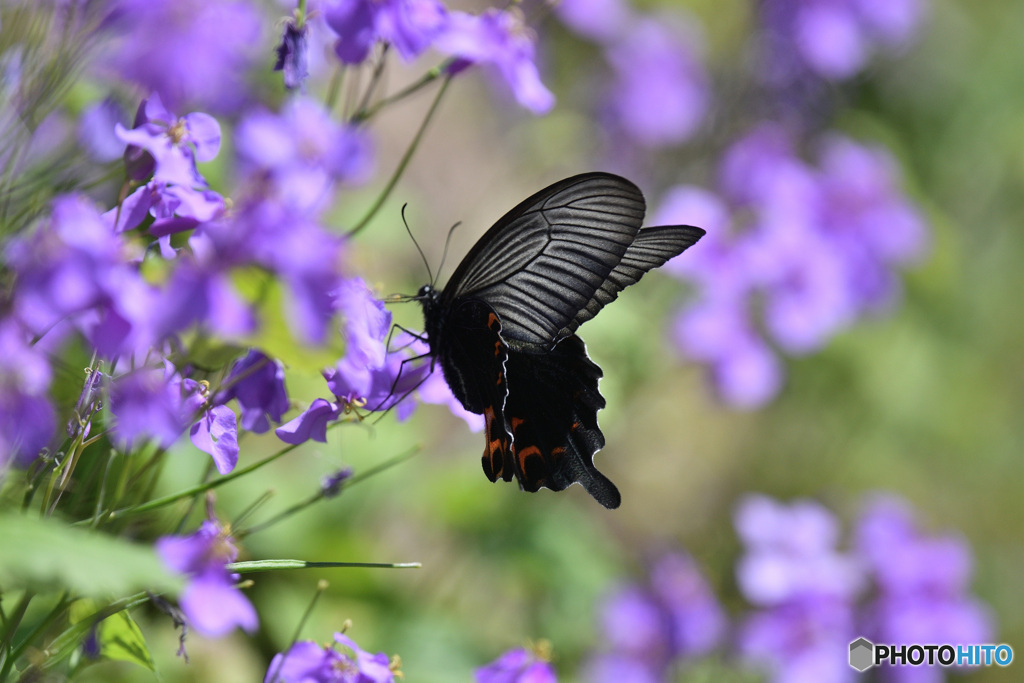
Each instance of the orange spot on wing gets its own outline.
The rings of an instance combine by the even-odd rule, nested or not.
[[[498,318],[494,312],[490,312],[488,318],[488,322],[487,324],[489,328],[493,330],[497,327],[500,327],[500,322]]]
[[[495,357],[499,357],[500,356],[501,348],[501,342],[500,340],[495,342],[495,354],[494,352]]]
[[[557,447],[551,450],[552,457],[553,456],[563,456],[566,450],[564,447]]]
[[[510,420],[511,427],[514,432],[525,420],[522,418],[515,417],[511,417]]]
[[[527,458],[534,455],[538,456],[542,456],[540,449],[536,446],[530,446],[521,450],[517,454],[521,463],[525,462]]]
[[[497,378],[496,385],[500,386],[503,381],[504,378],[503,373],[499,372]]]

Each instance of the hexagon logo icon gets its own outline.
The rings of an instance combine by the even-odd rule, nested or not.
[[[861,673],[874,665],[874,658],[873,654],[874,644],[862,637],[850,643],[849,656],[849,665]]]

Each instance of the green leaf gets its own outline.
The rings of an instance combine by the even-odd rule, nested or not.
[[[99,597],[128,594],[141,590],[177,593],[182,581],[164,568],[152,548],[84,529],[70,526],[57,520],[40,520],[12,514],[0,514],[0,584],[8,591],[23,588],[31,588],[45,591],[55,586],[65,588],[73,595]]]
[[[133,662],[151,671],[155,671],[155,666],[142,632],[127,610],[122,610],[100,621],[97,628],[96,636],[100,657],[113,660]],[[70,621],[74,624],[94,616],[98,608],[93,600],[83,599],[72,604],[69,611]],[[85,625],[91,628],[91,622]]]

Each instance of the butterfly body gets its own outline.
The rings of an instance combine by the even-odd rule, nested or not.
[[[642,194],[630,181],[608,173],[590,173],[562,180],[526,199],[495,223],[462,261],[443,292],[424,285],[417,296],[424,309],[426,338],[451,390],[468,411],[485,416],[483,468],[490,481],[517,479],[523,490],[561,490],[578,481],[604,507],[617,508],[621,498],[616,486],[593,465],[593,456],[606,443],[597,423],[597,412],[606,405],[597,387],[603,371],[589,358],[576,330],[646,271],[660,265],[697,241],[704,231],[687,225],[641,229],[645,206]]]

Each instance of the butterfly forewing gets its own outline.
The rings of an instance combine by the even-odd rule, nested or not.
[[[550,348],[559,334],[587,305],[622,259],[641,226],[645,207],[642,194],[632,183],[620,177],[602,173],[591,173],[564,180],[530,197],[507,214],[484,235],[456,271],[444,293],[446,300],[468,297],[483,299],[492,307],[502,321],[503,337],[511,346]]]

